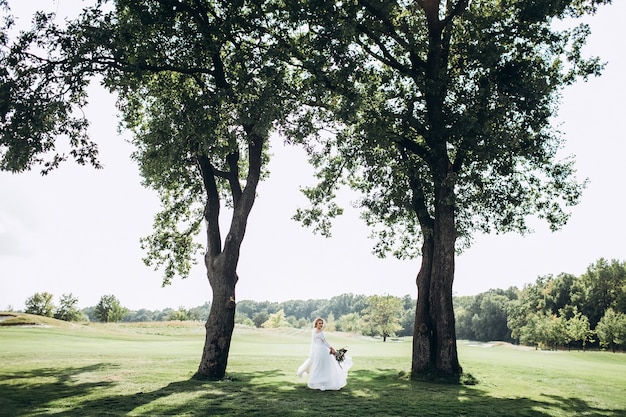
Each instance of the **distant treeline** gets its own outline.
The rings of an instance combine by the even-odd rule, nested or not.
[[[520,290],[514,287],[507,290],[492,290],[475,296],[455,297],[455,310],[457,338],[484,341],[499,340],[552,349],[561,348],[586,348],[590,346],[624,350],[626,346],[626,263],[601,259],[589,267],[585,273],[578,277],[564,273],[557,276],[544,276]]]
[[[607,348],[614,351],[626,349],[626,263],[601,259],[589,266],[585,273],[578,277],[565,273],[540,277],[535,282],[520,289],[513,287],[506,290],[496,289],[472,296],[455,296],[454,300],[457,338],[481,341],[504,341],[550,349],[563,348],[585,349],[591,347]],[[316,317],[324,317],[328,331],[341,331],[388,337],[412,336],[416,300],[410,296],[367,296],[348,293],[328,299],[293,300],[281,302],[242,300],[237,303],[236,320],[238,324],[257,327],[287,327],[308,328]],[[75,308],[78,300],[70,294],[62,296],[58,307],[52,303],[52,294],[38,293],[26,301],[26,312],[54,317],[65,320],[118,321],[135,322],[185,320],[207,320],[210,308],[210,303],[189,309],[139,310],[128,310],[112,295],[103,296],[97,306],[79,310]]]

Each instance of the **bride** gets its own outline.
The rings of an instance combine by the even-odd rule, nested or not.
[[[348,370],[352,365],[352,360],[350,356],[345,355],[342,362],[337,361],[337,352],[326,340],[323,332],[324,320],[318,317],[314,322],[309,358],[298,368],[297,375],[302,378],[305,374],[309,374],[308,387],[312,389],[327,390],[338,390],[345,386],[347,382],[347,374]]]

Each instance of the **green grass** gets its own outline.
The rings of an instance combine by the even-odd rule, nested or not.
[[[0,326],[0,416],[360,416],[626,416],[626,355],[601,352],[545,352],[502,344],[482,345],[459,341],[459,356],[464,369],[476,379],[477,385],[448,385],[410,381],[401,375],[410,369],[411,339],[386,342],[365,337],[328,333],[327,338],[336,347],[347,346],[355,363],[349,374],[348,386],[337,392],[311,391],[294,373],[308,353],[309,330],[278,330],[236,329],[228,366],[228,379],[212,382],[193,379],[202,351],[205,330],[201,323],[99,324],[58,324],[51,321],[34,326]]]

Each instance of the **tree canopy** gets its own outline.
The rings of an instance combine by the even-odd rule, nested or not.
[[[53,303],[53,294],[46,292],[42,292],[40,293],[36,293],[25,301],[26,308],[25,312],[30,314],[34,314],[49,317],[53,317],[55,307]]]
[[[90,164],[99,169],[97,145],[87,136],[88,121],[80,109],[87,104],[86,89],[90,81],[80,73],[86,68],[83,64],[73,68],[76,63],[57,59],[59,28],[50,24],[53,15],[40,12],[33,17],[33,29],[16,33],[15,18],[9,13],[8,0],[0,0],[0,8],[4,13],[0,28],[0,111],[0,171],[20,172],[38,167],[44,175],[69,158],[81,164]],[[69,49],[73,45],[64,45]]]
[[[116,322],[121,321],[126,313],[126,309],[122,307],[120,301],[114,295],[111,294],[107,295],[103,295],[96,306],[94,312],[95,317],[100,321],[105,323]]]

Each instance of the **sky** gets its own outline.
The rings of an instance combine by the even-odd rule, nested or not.
[[[114,97],[95,87],[85,114],[91,123],[90,134],[99,146],[103,170],[68,163],[44,177],[37,171],[15,174],[0,172],[0,309],[24,310],[26,299],[37,292],[52,292],[55,304],[64,293],[76,296],[80,308],[96,305],[102,295],[114,295],[129,309],[193,308],[211,300],[211,291],[200,255],[189,279],[175,279],[170,286],[162,287],[162,273],[144,265],[139,239],[151,233],[153,217],[160,209],[157,193],[143,187],[136,165],[130,158],[129,133],[118,132]],[[616,2],[588,20],[593,31],[584,50],[608,63],[602,76],[566,88],[556,122],[567,140],[560,156],[576,155],[579,179],[590,179],[579,206],[573,207],[569,223],[559,231],[553,233],[541,222],[530,235],[476,235],[474,245],[456,258],[454,295],[474,295],[494,288],[523,287],[541,276],[568,273],[578,276],[600,258],[626,261],[626,224],[623,217],[626,206],[624,162],[626,143],[622,122],[626,116],[626,61],[622,41],[626,36],[626,2]],[[258,186],[258,197],[251,213],[240,259],[237,300],[278,301],[305,299],[325,299],[345,293],[372,295],[417,296],[415,280],[421,260],[378,259],[371,252],[374,242],[368,238],[369,230],[351,209],[334,225],[332,238],[320,237],[291,219],[297,208],[307,206],[299,188],[314,182],[302,150],[284,145],[279,137],[271,140],[270,178]],[[61,15],[71,1],[49,1]],[[14,12],[22,16],[22,24],[27,22],[28,11],[14,7]]]

